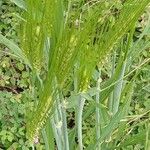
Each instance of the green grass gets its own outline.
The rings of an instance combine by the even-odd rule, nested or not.
[[[45,150],[54,150],[56,146],[58,150],[92,149],[103,150],[121,149],[126,150],[143,149],[148,150],[150,133],[148,129],[149,125],[149,120],[148,95],[143,86],[142,91],[147,98],[144,99],[145,105],[139,102],[140,100],[137,90],[141,84],[148,86],[148,80],[145,81],[147,72],[143,73],[148,67],[148,63],[150,62],[149,55],[147,51],[149,47],[149,17],[145,16],[146,26],[140,28],[140,33],[136,33],[138,29],[138,20],[145,10],[149,3],[149,0],[126,0],[124,3],[120,1],[116,2],[115,0],[110,2],[104,1],[91,1],[91,3],[83,1],[66,1],[58,0],[54,1],[48,0],[43,1],[39,0],[34,1],[30,0],[22,1],[13,1],[17,6],[23,8],[19,27],[18,36],[20,42],[19,46],[0,33],[0,43],[6,46],[10,49],[10,54],[23,62],[30,74],[29,96],[34,105],[32,111],[26,113],[26,134],[27,138],[32,144],[32,148],[34,149],[37,139],[39,143],[45,142]],[[144,110],[137,112],[136,107]],[[141,54],[144,50],[145,54]]]

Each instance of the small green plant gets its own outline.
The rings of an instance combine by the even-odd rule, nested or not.
[[[27,139],[25,133],[26,135],[26,118],[25,120],[26,109],[32,108],[34,104],[30,97],[29,96],[29,90],[27,90],[29,87],[30,82],[29,79],[29,74],[22,62],[16,60],[12,57],[8,56],[8,54],[3,53],[0,57],[1,58],[0,65],[1,66],[0,71],[0,103],[1,107],[0,116],[0,148],[5,149],[23,149],[21,148],[27,149],[32,146],[31,145],[30,143]],[[42,143],[41,146],[37,145],[38,148],[42,147]]]

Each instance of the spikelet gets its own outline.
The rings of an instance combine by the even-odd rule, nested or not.
[[[34,141],[35,137],[39,135],[39,132],[45,123],[46,123],[47,119],[49,116],[51,112],[52,111],[48,108],[51,106],[52,102],[52,98],[51,96],[47,99],[47,103],[45,103],[45,101],[40,103],[39,106],[39,107],[38,111],[35,112],[33,120],[32,119],[29,123],[28,121],[27,128],[27,135],[28,139],[32,142]],[[43,97],[45,100],[46,98],[45,96],[45,98]]]
[[[48,72],[46,76],[46,82],[44,82],[44,85],[43,92],[40,93],[39,98],[39,102],[36,111],[35,111],[30,119],[27,124],[27,136],[29,140],[33,142],[36,137],[38,136],[39,132],[45,123],[51,112],[53,107],[55,94],[54,94],[56,89],[55,88],[53,81],[55,81],[55,80],[57,73],[56,74],[57,69],[55,67],[57,63],[56,58],[58,51],[57,47],[59,47],[58,44],[58,39],[60,39],[61,35],[60,22],[63,23],[63,20],[58,17],[62,16],[62,12],[60,12],[60,10],[62,2],[61,0],[54,0],[56,1],[48,0],[44,0],[44,5],[38,6],[37,13],[41,14],[42,11],[43,13],[42,21],[38,18],[33,21],[33,25],[34,27],[31,35],[33,39],[32,40],[32,52],[31,50],[32,56],[31,54],[32,59],[30,59],[36,71],[40,71],[40,68],[41,62],[43,58],[38,59],[40,58],[38,57],[42,55],[42,49],[44,41],[47,37],[53,36],[52,38],[54,42],[51,48],[48,56],[50,61],[48,63]],[[51,10],[52,18],[49,14]],[[41,5],[42,0],[37,0],[39,1]],[[40,11],[41,6],[44,10]],[[30,0],[30,3],[34,1]],[[34,10],[35,8],[37,8],[32,6]],[[50,25],[50,27],[46,26]],[[35,40],[35,36],[36,34],[36,38]],[[49,9],[52,8],[52,10]],[[46,22],[49,21],[49,23]],[[49,30],[46,29],[50,28],[49,29]]]
[[[77,50],[75,47],[76,45],[76,40],[75,36],[71,36],[70,41],[67,42],[69,43],[65,43],[66,45],[65,44],[64,48],[62,44],[62,49],[65,49],[63,50],[65,51],[61,50],[63,51],[62,52],[58,58],[59,60],[58,65],[58,69],[57,71],[58,75],[58,79],[60,83],[60,84],[64,84],[65,79],[63,79],[67,77],[66,74],[68,74],[70,70],[71,67],[72,69],[72,64],[74,63],[74,59],[76,56],[78,51]]]
[[[37,72],[37,73],[41,74],[40,73],[43,63],[42,63],[43,61],[43,56],[44,42],[44,38],[45,38],[42,30],[40,26],[37,26],[35,32],[34,40],[35,44],[35,48],[34,46],[32,52],[33,56],[32,59],[33,67]]]
[[[23,16],[25,20],[25,21],[21,23],[21,27],[20,34],[22,48],[24,53],[32,65],[32,67],[39,75],[44,62],[44,47],[45,41],[47,36],[50,35],[50,27],[51,25],[50,20],[50,16],[48,16],[48,11],[50,4],[50,2],[48,1],[37,0],[36,2],[31,0],[27,0],[27,12],[25,12]]]
[[[89,83],[89,79],[86,72],[88,71],[84,70],[83,75],[81,78],[81,80],[79,86],[79,92],[86,92],[88,88]]]
[[[103,42],[101,44],[99,48],[100,49],[99,54],[99,58],[98,62],[102,62],[106,55],[108,56],[109,52],[111,52],[114,47],[117,43],[122,37],[122,36],[130,30],[132,25],[135,23],[138,18],[143,12],[145,8],[150,2],[149,0],[127,0],[129,1],[125,2],[124,6],[121,12],[120,13],[119,19],[118,19],[113,27],[106,33],[105,34],[103,38]]]

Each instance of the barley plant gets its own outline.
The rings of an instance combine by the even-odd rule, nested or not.
[[[56,149],[61,150],[84,150],[112,150],[119,149],[126,150],[128,146],[139,144],[143,145],[142,149],[149,150],[150,146],[149,140],[150,138],[150,131],[146,129],[150,127],[149,120],[149,110],[138,116],[132,115],[130,108],[132,104],[136,77],[138,76],[141,67],[150,62],[149,58],[140,63],[134,68],[132,64],[141,53],[141,51],[149,48],[150,44],[147,39],[142,44],[142,39],[150,33],[149,29],[150,25],[150,13],[147,22],[139,37],[135,39],[135,32],[138,20],[147,8],[150,2],[149,0],[127,0],[123,1],[119,0],[61,0],[26,0],[24,1],[12,0],[21,9],[20,22],[18,29],[19,47],[4,36],[0,35],[0,42],[8,47],[15,56],[26,65],[30,73],[30,79],[31,83],[29,96],[34,100],[34,106],[31,112],[26,111],[26,135],[31,144],[33,149],[38,142],[44,141],[46,150],[52,150]],[[144,116],[148,118],[140,122],[147,127],[143,133],[129,136],[132,131],[138,124],[131,124],[136,120]],[[69,125],[70,119],[70,115],[73,115],[73,125]],[[91,127],[86,127],[88,120]]]

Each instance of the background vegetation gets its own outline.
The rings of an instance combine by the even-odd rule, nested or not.
[[[127,29],[126,34],[123,34],[120,39],[113,47],[113,51],[108,55],[101,53],[95,53],[103,60],[94,65],[97,58],[92,50],[101,48],[105,49],[111,42],[114,32],[110,31],[114,26],[122,28],[121,24],[115,24],[124,6],[124,1],[105,1],[102,6],[102,17],[99,19],[99,6],[93,7],[99,1],[73,1],[72,5],[65,1],[65,8],[70,8],[71,12],[68,16],[66,22],[67,29],[62,31],[65,36],[61,39],[61,30],[60,25],[63,17],[61,5],[57,3],[52,6],[50,2],[43,8],[47,11],[53,7],[57,10],[51,10],[52,16],[48,13],[41,22],[38,10],[35,21],[31,13],[34,5],[35,11],[41,5],[36,5],[29,0],[27,1],[30,7],[29,14],[24,12],[25,6],[23,1],[16,1],[2,0],[0,3],[0,28],[1,32],[0,41],[0,75],[0,148],[3,149],[49,149],[69,150],[80,149],[95,149],[110,150],[114,149],[127,150],[150,150],[150,144],[150,60],[149,43],[150,33],[150,15],[149,8],[144,8],[143,15]],[[41,55],[42,43],[46,33],[54,42],[52,46],[62,48],[62,53],[59,52],[61,59],[54,64],[51,61],[52,56],[57,59],[57,57],[48,51],[44,52],[42,59],[36,59]],[[43,91],[48,98],[49,92],[53,91],[56,87],[58,95],[52,98],[55,99],[48,117],[48,110],[40,108],[45,102],[41,101],[44,95],[42,95]],[[36,138],[34,130],[40,121],[43,123],[39,127],[42,131]],[[76,46],[80,49],[85,50],[84,54],[80,53],[78,57],[74,58],[74,53],[76,56]],[[18,51],[16,45],[18,45],[26,52]],[[81,16],[80,8],[82,8],[82,19],[76,19],[77,16]],[[29,51],[37,45],[37,52]],[[57,68],[55,69],[49,67],[50,62]],[[50,73],[52,71],[56,73],[57,79]],[[51,28],[51,20],[55,22],[52,25],[55,29]],[[52,82],[48,80],[49,76],[54,79]],[[99,27],[96,20],[101,19]],[[32,24],[33,35],[29,29]],[[80,27],[84,31],[77,32]],[[68,56],[70,48],[73,52]],[[102,39],[106,44],[99,43]],[[41,113],[42,122],[38,117]],[[45,46],[49,47],[48,40]],[[57,21],[53,18],[57,15]],[[123,17],[130,17],[123,14]],[[46,57],[47,52],[50,57]],[[36,121],[32,125],[32,120]],[[40,34],[37,33],[39,28]],[[40,4],[40,0],[36,1]],[[85,76],[84,71],[87,71]]]

